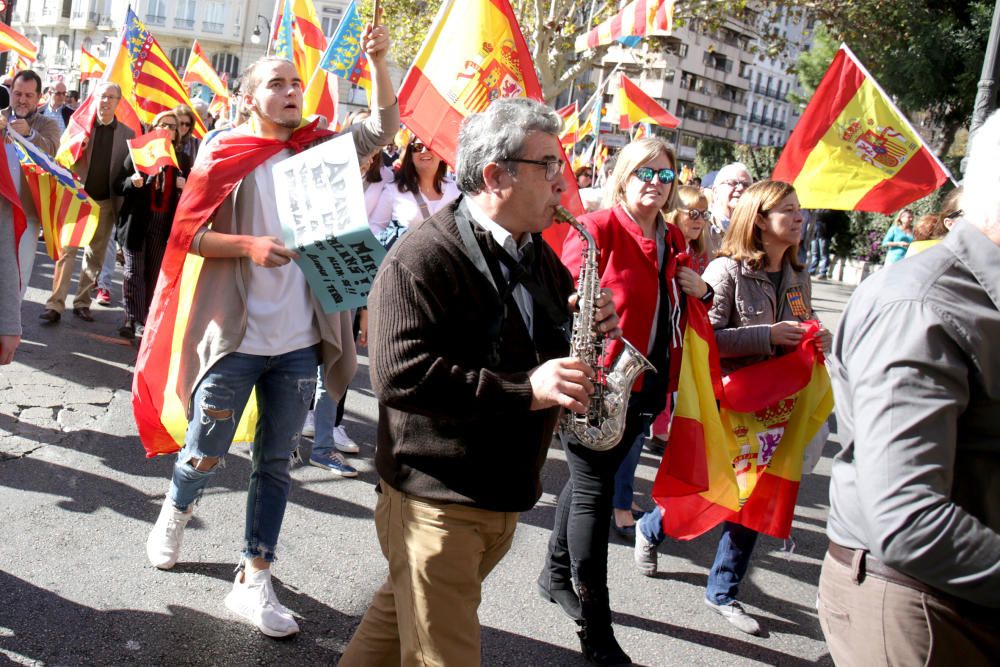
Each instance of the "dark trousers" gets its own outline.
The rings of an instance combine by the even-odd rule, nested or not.
[[[649,425],[650,415],[639,414],[638,410],[628,409],[623,437],[616,446],[604,452],[591,450],[570,439],[566,441],[564,449],[571,475],[559,496],[543,578],[547,573],[553,586],[565,585],[574,580],[587,616],[588,601],[599,615],[610,617],[607,588],[608,529],[611,516],[615,474],[636,439]]]
[[[172,223],[173,213],[169,211],[151,213],[141,247],[133,250],[124,245],[123,254],[125,259],[123,283],[123,297],[126,319],[144,324],[148,314],[169,236]]]

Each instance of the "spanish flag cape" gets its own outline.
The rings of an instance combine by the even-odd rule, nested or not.
[[[287,142],[252,136],[236,131],[223,133],[205,147],[190,175],[179,202],[150,310],[133,380],[132,406],[140,437],[148,457],[179,451],[183,444],[188,406],[180,404],[177,382],[179,366],[182,356],[192,355],[203,332],[186,330],[203,258],[188,254],[194,236],[202,226],[210,221],[218,208],[246,176],[268,159],[286,148],[298,153],[332,132],[317,129],[317,122],[298,127]]]
[[[784,539],[788,537],[796,503],[805,448],[833,410],[832,389],[818,341],[819,324],[815,321],[806,322],[806,332],[795,351],[738,370],[722,379],[714,336],[704,305],[696,299],[688,299],[689,310],[671,438],[654,481],[652,496],[663,511],[663,531],[677,539],[693,539],[724,521],[736,522],[756,531]]]

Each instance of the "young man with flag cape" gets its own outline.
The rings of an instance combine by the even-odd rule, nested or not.
[[[357,362],[348,312],[325,314],[309,289],[292,250],[283,246],[271,171],[274,164],[333,135],[302,121],[302,82],[292,61],[266,56],[245,73],[241,102],[252,113],[249,122],[218,137],[200,154],[178,206],[139,356],[133,388],[133,407],[141,439],[150,456],[180,450],[165,503],[147,542],[147,555],[154,566],[167,570],[177,563],[184,529],[203,491],[228,450],[252,390],[256,390],[258,418],[252,456],[244,546],[233,589],[226,599],[226,606],[274,638],[299,632],[294,617],[276,598],[270,576],[290,485],[289,462],[315,389],[317,365],[322,364],[327,388],[339,400],[354,372]],[[386,63],[389,41],[385,26],[366,27],[362,42],[376,73],[371,119],[351,127],[358,154],[365,155],[388,142],[398,128],[398,110]]]

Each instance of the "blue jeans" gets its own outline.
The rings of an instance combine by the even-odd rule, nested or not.
[[[667,538],[662,526],[662,511],[659,505],[655,505],[654,509],[646,513],[638,520],[636,528],[650,544],[656,545],[660,544]]]
[[[653,418],[647,415],[643,417],[641,431],[632,444],[625,458],[619,466],[614,478],[613,508],[623,510],[631,510],[634,492],[634,479],[636,470],[641,457],[642,449]]]
[[[808,269],[809,275],[817,275],[824,276],[827,274],[829,261],[829,240],[821,237],[815,237],[811,243],[811,255],[812,255]]]
[[[321,458],[332,454],[335,448],[333,433],[333,428],[338,425],[342,419],[342,413],[338,414],[338,401],[334,400],[326,389],[323,379],[323,368],[322,364],[318,367],[317,378],[316,401],[314,414],[315,434],[311,458]]]
[[[186,511],[199,500],[208,482],[217,472],[231,444],[238,424],[251,392],[255,387],[259,415],[251,456],[252,465],[246,508],[244,557],[273,561],[291,483],[289,471],[291,455],[298,443],[300,431],[315,390],[319,347],[313,346],[274,357],[232,353],[219,360],[198,383],[192,399],[192,415],[183,447],[175,464],[168,496],[178,511]],[[207,457],[218,457],[220,462],[209,471],[199,471],[189,462]]]
[[[102,268],[97,280],[97,287],[110,291],[112,286],[116,265],[117,247],[113,231],[108,243],[105,256],[102,263]]]
[[[748,569],[751,556],[759,533],[739,524],[724,522],[714,562],[710,570],[706,592],[706,598],[716,604],[724,605],[736,600],[740,584]]]

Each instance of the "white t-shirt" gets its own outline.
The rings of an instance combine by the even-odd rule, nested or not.
[[[317,344],[321,338],[316,322],[310,291],[301,268],[293,261],[279,267],[265,268],[250,262],[249,278],[246,286],[247,324],[245,334],[237,350],[241,353],[264,356],[277,356]],[[277,163],[291,155],[290,151],[284,150],[266,161],[245,178],[237,188],[235,198],[235,229],[243,235],[283,237],[277,211],[271,169]]]
[[[390,179],[366,184],[365,195],[366,210],[368,215],[369,226],[373,234],[378,234],[387,228],[391,218],[393,205],[395,197],[396,187]]]
[[[390,187],[394,195],[391,219],[397,221],[401,227],[408,227],[425,219],[414,195],[409,192],[400,192],[397,185],[393,183]],[[430,216],[458,197],[460,193],[457,186],[453,181],[447,179],[442,182],[443,196],[437,200],[430,200],[424,197]]]

